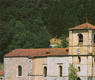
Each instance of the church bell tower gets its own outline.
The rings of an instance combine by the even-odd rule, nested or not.
[[[95,54],[95,50],[94,52],[95,48],[95,26],[90,24],[87,22],[86,23],[79,25],[73,28],[70,28],[69,31],[69,54],[74,55],[86,55]]]

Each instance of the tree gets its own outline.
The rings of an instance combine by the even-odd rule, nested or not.
[[[19,31],[20,32],[22,32],[22,34],[27,34],[27,33],[32,31],[33,32],[39,32],[40,28],[45,26],[46,28],[52,36],[53,37],[57,36],[59,39],[62,34],[65,34],[65,38],[64,37],[63,39],[63,43],[62,41],[63,47],[67,47],[67,44],[66,39],[65,39],[68,35],[67,31],[69,30],[67,29],[75,26],[86,22],[85,20],[87,16],[90,23],[95,25],[95,21],[94,23],[95,17],[95,0],[0,0],[0,24],[2,24],[3,24],[3,26],[1,25],[0,28],[0,51],[3,53],[7,53],[8,46],[11,44],[15,36],[18,34],[20,35]],[[60,46],[61,45],[57,46],[60,47]],[[39,33],[36,33],[37,34]]]
[[[5,51],[8,45],[8,35],[6,29],[4,25],[0,25],[0,62],[3,62],[3,57],[5,52],[6,53]]]
[[[77,71],[74,67],[73,64],[70,64],[69,67],[69,80],[77,80],[78,76],[77,75]]]
[[[35,32],[30,31],[20,32],[18,34],[14,35],[13,39],[12,40],[11,45],[10,43],[8,47],[9,51],[10,51],[14,49],[21,48],[48,48],[49,47],[49,43],[51,36],[49,33],[46,29],[47,28],[42,27],[39,31],[34,33]]]
[[[46,27],[41,27],[38,32],[35,32],[34,34],[33,41],[35,42],[32,42],[35,49],[36,48],[49,48],[51,35],[47,30]]]
[[[66,37],[63,33],[61,37],[62,43],[61,41],[61,46],[64,48],[68,47],[68,40],[67,42]]]
[[[66,0],[0,0],[0,22],[4,22],[7,23],[13,18],[17,20],[26,21],[31,22],[32,23],[34,19],[38,16],[42,17],[45,22],[44,24],[46,24],[49,31],[53,36],[54,38],[57,35],[59,38],[63,32],[67,37],[68,35],[68,33],[66,33],[68,30],[68,28],[78,25],[82,23],[85,23],[85,19],[87,15],[88,18],[90,23],[95,24],[94,21],[95,17],[94,13],[95,15],[95,8],[94,10],[95,4],[94,6],[95,2],[94,0],[72,0],[74,1]]]

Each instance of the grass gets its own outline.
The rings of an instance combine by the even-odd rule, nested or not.
[[[4,64],[2,63],[0,63],[0,70],[3,70],[4,68]]]

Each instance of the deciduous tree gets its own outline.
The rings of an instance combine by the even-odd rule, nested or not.
[[[77,71],[72,63],[71,65],[70,63],[69,68],[69,80],[77,80],[78,76],[77,75]]]

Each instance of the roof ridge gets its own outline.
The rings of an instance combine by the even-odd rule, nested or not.
[[[69,28],[69,30],[79,30],[82,29],[80,30],[85,29],[95,29],[95,26],[87,22],[86,23],[78,25],[72,28]]]
[[[37,50],[42,49],[69,49],[67,48],[32,48],[26,49],[27,48],[23,49],[15,49],[12,51],[17,50],[34,50],[34,49],[36,50],[39,49]]]
[[[49,54],[43,54],[41,53],[45,53],[49,52],[51,54],[48,55],[55,55],[55,54],[58,55],[67,55],[68,53],[68,48],[42,48],[40,49],[16,49],[12,51],[5,55],[5,57],[13,57],[20,56],[18,57],[23,56],[34,56],[32,57],[41,56],[49,56],[47,55]]]

